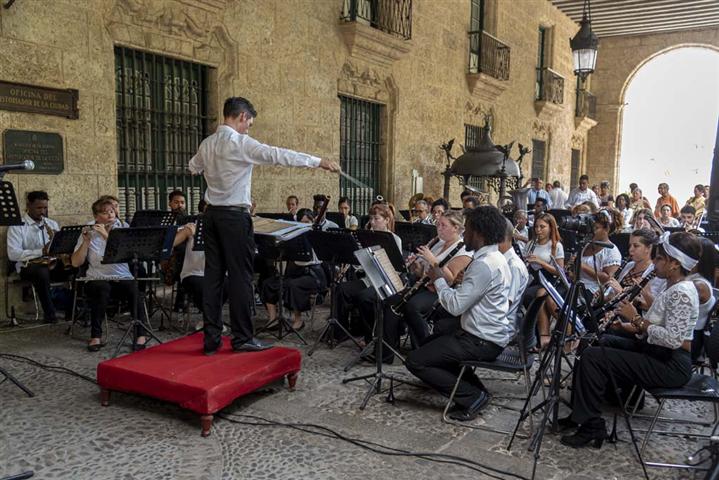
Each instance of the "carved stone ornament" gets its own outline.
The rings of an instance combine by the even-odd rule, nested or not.
[[[564,105],[542,100],[542,101],[534,101],[535,111],[537,116],[540,120],[544,122],[552,120],[555,116],[564,110]]]
[[[588,131],[592,128],[597,125],[597,121],[587,116],[581,117],[575,117],[575,131],[582,136],[586,135]]]
[[[341,20],[339,27],[341,33],[349,50],[350,56],[359,59],[384,67],[390,67],[394,61],[398,60],[406,55],[411,51],[412,45],[411,40],[401,39],[358,21],[347,22]]]
[[[539,140],[548,141],[551,135],[551,127],[546,123],[536,120],[534,120],[532,124],[532,138]]]
[[[379,74],[377,70],[368,66],[362,67],[348,61],[342,67],[338,81],[338,93],[344,94],[369,100],[373,100],[383,103],[388,103],[390,96],[385,78]]]
[[[575,133],[571,138],[571,148],[574,149],[579,150],[583,150],[585,137],[584,135],[579,133]]]
[[[508,85],[508,81],[499,80],[485,73],[474,73],[466,75],[467,83],[471,94],[480,100],[489,103],[494,103],[499,96],[505,91]]]
[[[116,0],[106,21],[106,27],[113,41],[135,47],[183,57],[217,66],[220,82],[223,83],[235,77],[238,71],[238,57],[236,44],[220,21],[223,9],[227,6],[228,0]]]

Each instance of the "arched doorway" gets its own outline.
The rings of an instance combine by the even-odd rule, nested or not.
[[[623,105],[621,121],[618,186],[617,191],[626,191],[631,182],[638,183],[646,197],[653,203],[658,196],[657,185],[662,181],[670,184],[670,193],[676,197],[681,205],[691,195],[695,184],[709,184],[719,108],[719,51],[712,48],[693,46],[670,48],[648,59],[637,67],[629,77],[622,92]]]

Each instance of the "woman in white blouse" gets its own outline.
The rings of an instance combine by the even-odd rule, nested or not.
[[[605,395],[613,395],[607,390],[614,383],[624,390],[636,384],[646,388],[679,388],[691,379],[691,358],[690,353],[693,330],[698,318],[699,302],[697,291],[693,283],[686,278],[689,272],[696,267],[701,251],[701,245],[695,236],[682,232],[662,235],[654,261],[657,277],[666,279],[667,289],[657,297],[648,312],[641,316],[630,302],[623,302],[615,312],[621,317],[621,329],[636,334],[635,339],[606,335],[602,338],[601,345],[589,347],[584,351],[574,371],[571,417],[560,420],[560,427],[578,426],[576,433],[560,438],[563,444],[576,448],[592,445],[598,449],[607,435],[605,424],[600,408]]]

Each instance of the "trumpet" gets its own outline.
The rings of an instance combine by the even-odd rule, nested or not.
[[[421,288],[426,286],[429,282],[431,278],[427,275],[424,275],[409,288],[405,290],[399,302],[391,306],[391,309],[393,313],[399,316],[403,316],[403,307]],[[438,267],[441,268],[445,266],[459,251],[464,246],[464,242],[460,241],[449,253],[449,254],[438,263]]]

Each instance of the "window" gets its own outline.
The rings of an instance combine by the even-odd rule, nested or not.
[[[187,196],[187,211],[194,214],[204,190],[204,181],[201,176],[191,176],[187,170],[188,161],[196,152],[198,145],[208,135],[208,67],[122,47],[115,47],[118,178],[121,208],[128,220],[136,210],[149,209],[167,209],[167,194],[175,189],[182,190]]]
[[[581,150],[577,149],[571,149],[571,163],[570,184],[566,190],[569,191],[569,189],[574,188],[578,186],[579,182],[581,163]]]
[[[544,141],[532,139],[532,145],[533,143],[532,154],[531,178],[537,178],[544,179],[546,172],[546,160],[545,156],[546,148],[546,142]]]
[[[547,46],[549,33],[549,29],[540,26],[538,32],[538,45],[536,69],[535,94],[535,99],[538,100],[542,99],[543,93],[543,80],[544,70],[547,66]]]
[[[484,29],[484,4],[485,0],[471,0],[471,4],[470,31],[480,31]]]
[[[380,175],[380,160],[381,138],[380,121],[382,108],[380,104],[360,100],[340,95],[341,104],[340,117],[340,163],[342,170],[369,188],[361,187],[340,176],[340,196],[346,196],[350,199],[352,211],[356,215],[367,215],[372,202],[379,193]]]

